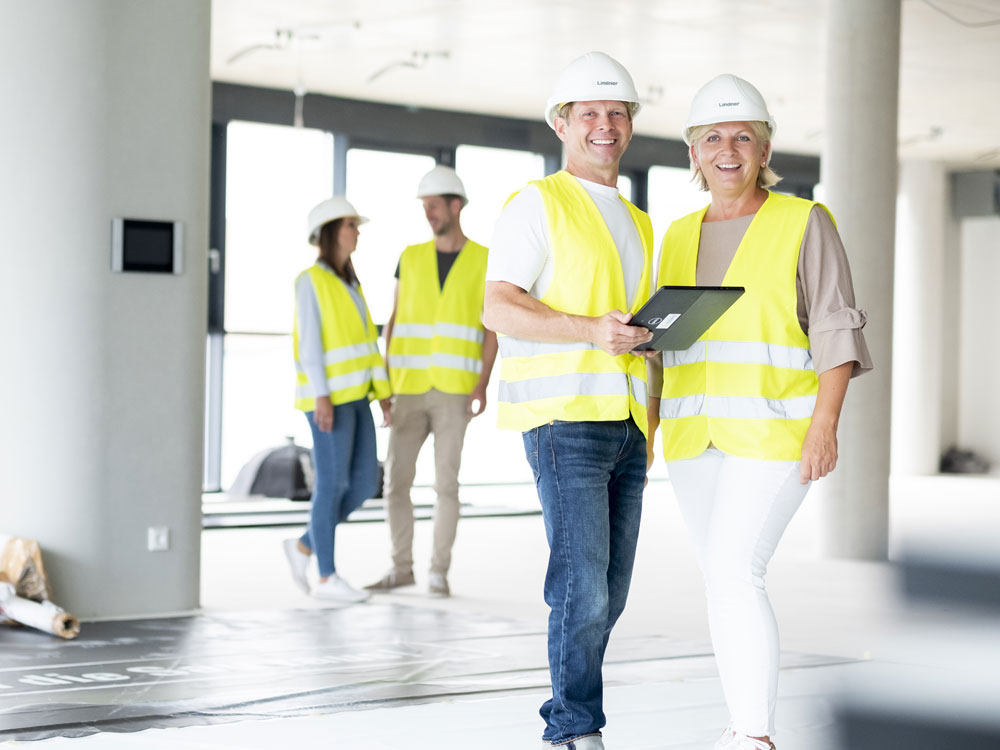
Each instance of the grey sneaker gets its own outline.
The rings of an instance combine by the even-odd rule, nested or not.
[[[414,585],[415,581],[412,570],[403,572],[391,568],[381,579],[364,587],[366,589],[372,591],[388,591],[400,587]]]
[[[431,596],[443,598],[450,596],[450,589],[445,574],[434,572],[430,572],[428,578],[428,592]]]

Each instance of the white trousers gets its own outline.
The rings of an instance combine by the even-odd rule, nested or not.
[[[731,728],[738,734],[753,736],[773,735],[779,661],[779,639],[776,621],[765,589],[764,578],[769,561],[782,534],[804,498],[809,486],[801,484],[798,461],[768,461],[730,456],[712,447],[693,459],[668,462],[668,471],[683,519],[693,539],[696,556],[705,581],[711,637],[722,684],[731,717]]]

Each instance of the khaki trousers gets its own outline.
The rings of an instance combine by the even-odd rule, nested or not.
[[[412,549],[414,521],[410,492],[415,474],[416,461],[421,447],[430,433],[434,433],[435,479],[436,502],[434,511],[433,550],[430,568],[432,572],[446,574],[451,564],[451,551],[456,534],[459,515],[458,477],[465,432],[470,419],[467,395],[445,393],[432,389],[425,394],[402,394],[395,396],[392,411],[392,419],[385,471],[385,495],[392,546],[393,567],[400,571],[411,570],[413,566]]]

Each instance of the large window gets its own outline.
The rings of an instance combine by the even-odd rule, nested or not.
[[[306,238],[306,218],[310,207],[330,196],[333,182],[333,136],[321,131],[232,121],[227,130],[226,207],[226,301],[222,403],[221,488],[228,488],[241,467],[257,452],[281,444],[285,436],[292,436],[299,444],[312,445],[308,425],[293,407],[295,375],[290,334],[294,315],[294,281],[298,273],[313,263],[317,254]]]
[[[400,254],[406,246],[431,239],[432,234],[424,218],[421,202],[415,198],[419,179],[436,165],[432,156],[351,148],[347,153],[346,174],[347,197],[361,214],[369,218],[370,222],[362,226],[357,250],[353,257],[353,262],[366,296],[373,319],[379,325],[386,323],[391,313],[395,286],[394,273]]]
[[[671,222],[710,203],[710,194],[699,190],[695,183],[691,182],[690,169],[673,167],[653,166],[648,171],[648,212],[652,220],[654,233],[655,251],[654,257],[658,259],[663,236]]]
[[[628,175],[619,175],[617,185],[620,195],[622,196],[633,203],[632,180]]]
[[[489,245],[496,220],[509,196],[532,180],[544,178],[544,159],[541,155],[522,151],[461,145],[456,152],[456,169],[463,181],[470,201],[462,213],[463,230],[467,236],[484,245]],[[500,359],[498,355],[488,391],[486,411],[470,423],[467,433],[460,478],[463,483],[504,483],[516,481],[532,482],[532,476],[524,457],[523,442],[519,433],[496,428]],[[429,463],[426,469],[432,471],[433,465]]]
[[[306,241],[306,218],[310,207],[330,196],[333,182],[333,135],[321,131],[239,122],[229,124],[227,137],[226,264],[226,300],[225,327],[227,332],[290,333],[294,298],[293,287],[295,276],[315,259],[315,251]]]
[[[496,220],[508,198],[516,191],[521,190],[529,181],[544,178],[544,159],[542,155],[515,150],[462,145],[456,149],[456,170],[463,181],[470,201],[462,213],[462,224],[466,235],[484,245],[489,245]]]

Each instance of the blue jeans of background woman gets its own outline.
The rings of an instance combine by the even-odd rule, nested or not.
[[[316,428],[313,411],[305,413],[312,432],[313,446],[312,453],[315,477],[309,524],[299,541],[315,553],[320,578],[326,578],[335,572],[334,553],[335,532],[337,524],[343,521],[367,499],[373,497],[377,489],[377,461],[375,429],[368,398],[334,406],[333,431],[323,432]]]
[[[604,726],[602,665],[610,633],[625,606],[634,562],[646,468],[646,439],[633,420],[592,422],[553,421],[522,434],[541,504],[550,554],[543,595],[551,609],[548,626],[548,656],[553,697],[543,704],[540,713],[546,723],[543,739],[556,744],[598,732]]]

